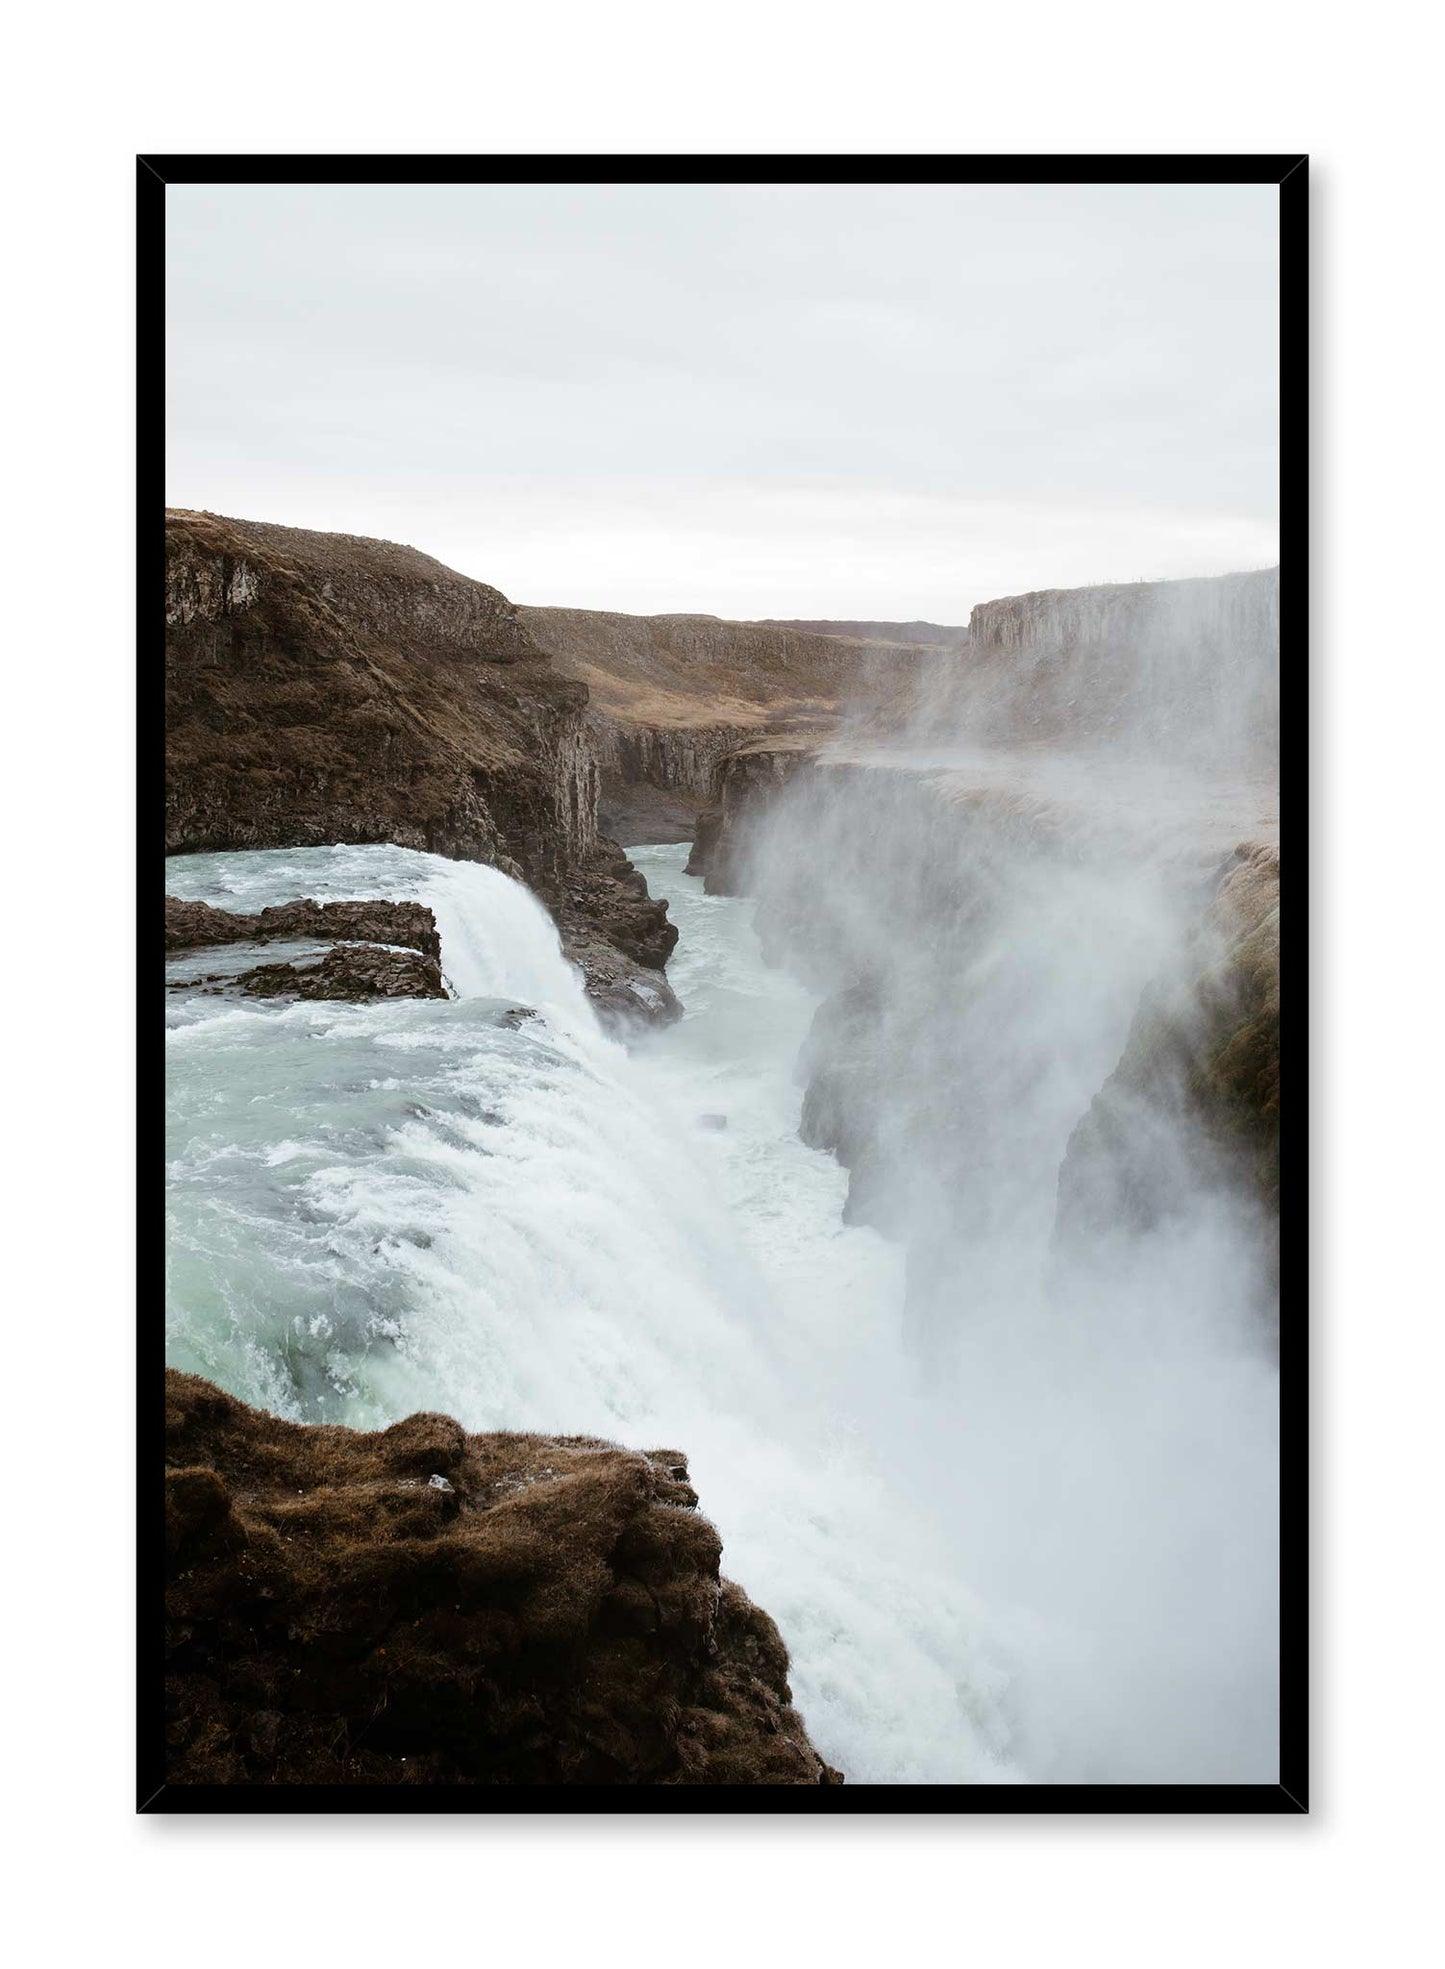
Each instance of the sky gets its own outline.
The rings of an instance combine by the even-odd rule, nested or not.
[[[1027,589],[1263,567],[1277,560],[1277,187],[1263,186],[667,185],[175,186],[167,188],[167,501],[173,505],[407,542],[523,602],[623,610],[964,622],[974,602]]]

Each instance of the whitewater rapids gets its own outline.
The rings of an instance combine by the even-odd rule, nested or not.
[[[842,1224],[846,1174],[799,1140],[795,1063],[817,1002],[795,979],[763,963],[746,902],[709,896],[681,871],[686,846],[629,851],[681,931],[669,974],[687,1015],[629,1051],[603,1034],[541,904],[498,871],[381,845],[182,857],[167,862],[167,893],[246,912],[298,897],[419,899],[435,909],[453,1001],[277,1005],[181,989],[168,992],[168,1360],[284,1417],[378,1427],[422,1407],[452,1413],[468,1428],[583,1433],[686,1452],[700,1499],[724,1538],[724,1569],[776,1618],[791,1653],[794,1694],[818,1750],[857,1784],[1263,1777],[1237,1745],[1269,1740],[1267,1715],[1219,1726],[1215,1635],[1183,1638],[1163,1707],[1133,1672],[1124,1605],[1040,1607],[988,1555],[1013,1482],[1040,1484],[1049,1441],[1077,1423],[1077,1403],[1043,1404],[1035,1444],[980,1426],[920,1378],[903,1345],[904,1257],[875,1232]],[[1233,1363],[1218,1415],[1270,1399],[1255,1363]],[[1135,1713],[1094,1682],[1104,1662],[1136,1686]],[[218,966],[189,952],[167,964],[173,986]]]

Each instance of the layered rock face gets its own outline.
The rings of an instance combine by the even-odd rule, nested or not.
[[[166,1375],[167,1698],[169,1779],[176,1784],[828,1785],[843,1781],[814,1751],[789,1695],[787,1654],[772,1620],[719,1573],[720,1546],[675,1451],[636,1454],[595,1438],[468,1434],[450,1417],[421,1413],[378,1433],[287,1423],[245,1406],[200,1377]]]
[[[501,593],[403,545],[186,512],[167,514],[167,853],[378,841],[491,864],[529,884],[551,907],[606,1011],[628,978],[641,988],[625,995],[632,1013],[652,1002],[664,1018],[678,1012],[661,970],[676,934],[615,843],[598,833],[599,771],[586,720],[586,686],[558,672]]]
[[[628,842],[690,840],[698,812],[714,798],[717,771],[728,752],[765,734],[817,734],[833,729],[845,704],[894,689],[920,658],[913,638],[885,634],[893,625],[876,625],[878,636],[858,637],[820,632],[809,625],[737,622],[703,615],[638,616],[564,608],[521,608],[520,621],[564,673],[588,685],[589,719],[602,772],[601,812],[604,828]]]
[[[970,615],[968,663],[955,671],[957,689],[937,707],[944,722],[965,722],[976,736],[996,740],[1100,741],[1155,757],[1185,759],[1204,769],[1236,769],[1248,763],[1271,769],[1279,753],[1279,569],[1208,578],[1036,592],[980,604]]]
[[[974,610],[968,646],[911,677],[915,685],[854,720],[847,741],[757,737],[722,761],[688,866],[715,892],[756,894],[764,942],[824,995],[801,1066],[803,1139],[837,1155],[850,1172],[847,1214],[909,1244],[910,1307],[924,1310],[1022,1252],[1097,1236],[1138,1233],[1219,1207],[1267,1227],[1277,1202],[1279,1105],[1277,781],[1278,577],[1268,574],[1012,597]]]
[[[1160,850],[1150,816],[1076,807],[1060,795],[971,773],[821,757],[797,749],[739,755],[724,766],[724,826],[705,856],[708,886],[755,895],[764,946],[823,995],[800,1065],[802,1139],[835,1155],[850,1174],[845,1218],[904,1241],[909,1251],[909,1313],[919,1345],[930,1345],[970,1293],[1024,1290],[1009,1271],[1021,1253],[1046,1254],[1058,1239],[1141,1233],[1217,1202],[1265,1225],[1278,1199],[1278,848],[1227,845],[1213,810],[1178,816],[1178,837]]]
[[[167,852],[378,841],[490,862],[533,883],[585,857],[595,842],[595,771],[583,730],[585,693],[546,662],[503,595],[405,546],[178,511],[167,515]]]
[[[712,803],[699,813],[686,873],[702,876],[708,894],[736,895],[750,892],[753,880],[752,851],[777,803],[795,773],[816,763],[816,747],[802,736],[791,738],[763,738],[734,749],[718,764],[712,783]]]
[[[969,628],[965,625],[944,625],[922,620],[903,622],[843,620],[760,619],[760,626],[834,636],[857,640],[912,644],[931,649],[955,649],[969,642]]]
[[[703,800],[710,798],[720,766],[740,746],[749,742],[753,727],[739,724],[686,727],[635,725],[598,721],[594,733],[602,775],[599,812],[605,826],[630,841],[656,843],[691,839]]]

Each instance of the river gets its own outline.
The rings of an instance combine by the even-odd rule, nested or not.
[[[537,900],[494,870],[383,846],[186,856],[167,862],[167,892],[238,910],[305,896],[418,898],[435,908],[453,1000],[282,1004],[213,995],[187,982],[224,966],[193,952],[168,963],[168,1361],[292,1419],[377,1427],[421,1407],[453,1413],[470,1429],[533,1429],[681,1449],[724,1544],[723,1568],[775,1617],[791,1652],[794,1694],[818,1750],[856,1782],[920,1783],[1261,1776],[1270,1723],[1251,1694],[1242,1721],[1219,1728],[1218,1701],[1240,1678],[1208,1632],[1180,1633],[1169,1658],[1141,1677],[1128,1606],[1110,1588],[1058,1598],[1030,1591],[1051,1546],[1074,1534],[1076,1518],[1051,1508],[1098,1445],[1080,1422],[1092,1389],[1051,1366],[1026,1407],[986,1385],[960,1391],[931,1383],[903,1342],[904,1260],[899,1246],[842,1220],[845,1173],[799,1140],[796,1060],[818,1000],[760,953],[748,901],[709,896],[683,871],[685,845],[629,850],[681,931],[669,974],[687,1014],[628,1048],[603,1034]],[[1232,1362],[1217,1412],[1273,1399],[1257,1362]],[[1169,1372],[1148,1382],[1149,1438],[1171,1421]],[[1191,1380],[1187,1427],[1212,1427],[1214,1394],[1200,1412]],[[1121,1447],[1109,1481],[1149,1479]],[[1072,1570],[1106,1588],[1113,1574],[1075,1561]]]

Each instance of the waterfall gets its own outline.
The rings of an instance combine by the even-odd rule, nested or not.
[[[654,894],[668,894],[682,937],[670,971],[688,1016],[629,1052],[600,1032],[545,910],[497,871],[384,846],[182,857],[167,863],[168,891],[243,911],[299,896],[418,898],[435,909],[454,1000],[284,1004],[170,992],[168,1359],[284,1416],[376,1427],[420,1408],[454,1413],[468,1428],[599,1434],[640,1448],[679,1447],[724,1542],[723,1568],[775,1617],[792,1654],[792,1688],[815,1744],[855,1782],[984,1782],[1258,1775],[1209,1704],[1208,1633],[1187,1637],[1184,1701],[1142,1686],[1131,1718],[1115,1684],[1136,1665],[1117,1623],[1138,1609],[1107,1602],[1120,1569],[1102,1567],[1092,1597],[1073,1564],[1069,1600],[1029,1603],[1030,1572],[997,1563],[1011,1533],[1036,1539],[1070,1455],[1098,1455],[1097,1433],[1081,1426],[1063,1363],[1030,1425],[997,1384],[960,1394],[921,1375],[905,1340],[905,1251],[872,1228],[843,1222],[847,1173],[800,1138],[796,1067],[820,994],[762,956],[749,902],[705,895],[677,847],[635,851]],[[1198,1424],[1197,1406],[1165,1418]]]
[[[898,1350],[902,1258],[873,1233],[840,1224],[844,1181],[834,1162],[799,1142],[793,1065],[815,999],[761,959],[744,904],[716,902],[680,873],[682,846],[640,858],[687,923],[688,961],[673,965],[693,1004],[691,1017],[631,1055],[598,1030],[544,911],[524,889],[494,871],[386,847],[184,857],[168,863],[168,890],[244,911],[296,896],[416,898],[435,908],[457,1001],[282,1006],[179,993],[171,995],[168,1359],[291,1418],[378,1426],[421,1407],[454,1413],[468,1427],[595,1433],[641,1447],[680,1446],[725,1544],[724,1568],[776,1616],[793,1653],[793,1685],[817,1741],[857,1779],[1018,1781],[990,1694],[1007,1682],[981,1612],[961,1585],[928,1575],[927,1536],[908,1525],[856,1410],[862,1387],[906,1412],[916,1400]]]

